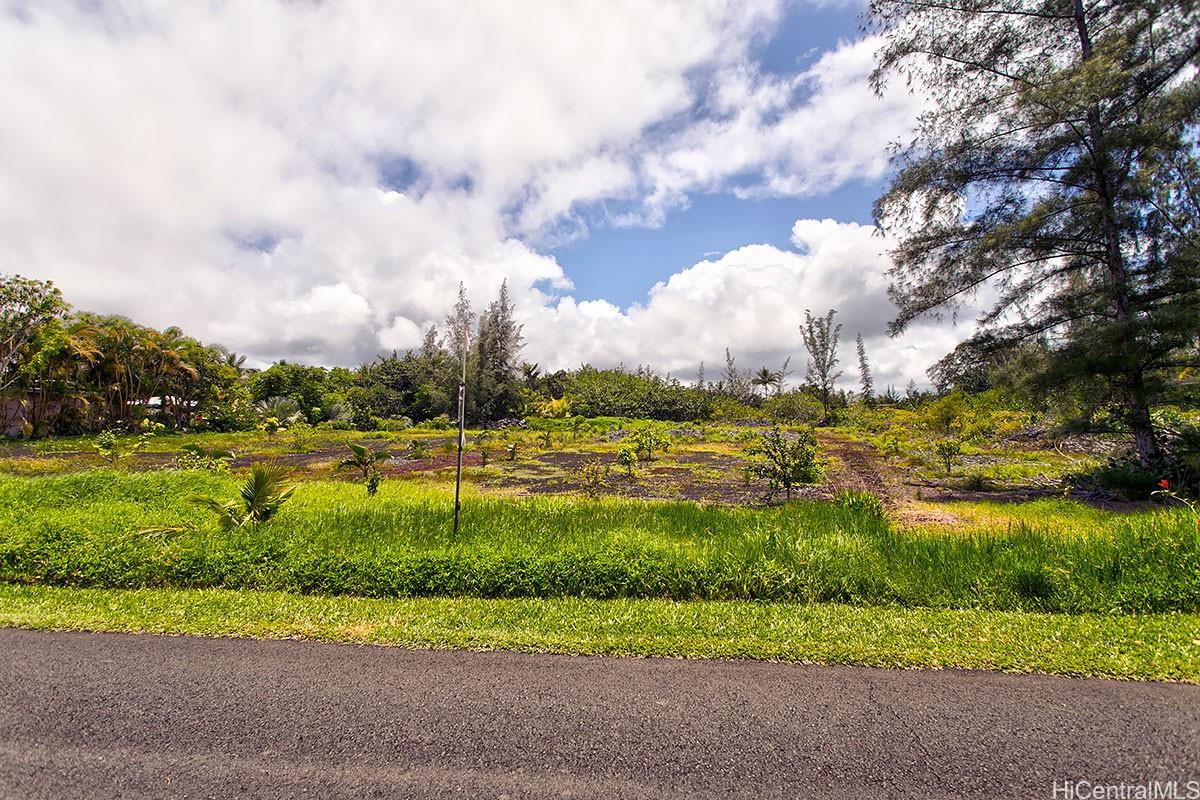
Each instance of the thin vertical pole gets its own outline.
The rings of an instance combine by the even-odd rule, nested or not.
[[[453,532],[456,538],[458,534],[460,523],[460,497],[463,460],[463,453],[465,442],[465,411],[466,347],[464,347],[462,355],[462,370],[458,393],[458,435],[454,509]],[[468,338],[465,333],[464,341]]]

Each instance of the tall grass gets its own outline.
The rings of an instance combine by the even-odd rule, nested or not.
[[[358,486],[333,482],[305,482],[275,520],[254,528],[222,533],[210,515],[184,501],[193,494],[234,495],[235,478],[200,472],[121,473],[97,471],[53,477],[0,478],[0,581],[95,587],[227,587],[373,596],[591,597],[606,598],[739,599],[1079,612],[1200,611],[1200,544],[1193,521],[1182,513],[1165,511],[1125,516],[1102,514],[1061,500],[1023,506],[1016,523],[988,524],[946,532],[900,530],[883,518],[828,503],[800,502],[765,510],[733,509],[685,503],[468,496],[460,537],[450,534],[451,499],[441,488],[389,481],[372,500]]]

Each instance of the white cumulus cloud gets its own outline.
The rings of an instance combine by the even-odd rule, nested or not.
[[[781,77],[760,71],[752,55],[785,13],[777,0],[566,0],[549,4],[483,0],[467,7],[428,0],[398,3],[357,0],[179,3],[162,0],[0,2],[0,270],[54,279],[76,306],[184,330],[248,353],[255,364],[281,357],[351,365],[386,350],[415,346],[426,327],[444,317],[462,280],[478,305],[488,301],[506,278],[528,328],[528,357],[549,364],[639,362],[682,372],[732,346],[746,364],[798,352],[797,309],[838,307],[848,329],[863,329],[896,375],[918,375],[957,333],[923,334],[919,348],[878,338],[891,311],[883,294],[881,242],[868,228],[825,220],[797,222],[794,252],[751,243],[714,260],[686,266],[630,308],[572,299],[570,279],[547,250],[556,241],[589,234],[588,224],[659,224],[694,192],[729,191],[745,195],[810,195],[885,172],[885,145],[909,127],[918,104],[903,92],[876,99],[865,84],[875,41],[840,43],[799,74]]]

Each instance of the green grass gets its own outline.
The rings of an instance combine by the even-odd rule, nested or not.
[[[882,667],[959,667],[1088,676],[1200,682],[1200,616],[1177,614],[1141,616],[1054,615],[1013,612],[864,608],[832,604],[803,605],[730,602],[674,602],[659,600],[530,599],[496,600],[453,598],[380,600],[215,590],[92,590],[0,585],[0,625],[31,628],[310,639],[426,648],[495,649],[582,654],[746,658],[801,662],[858,664]]]
[[[644,598],[683,600],[759,600],[960,609],[1029,610],[1075,613],[1151,613],[1200,610],[1200,542],[1193,519],[1179,511],[1124,515],[1104,514],[1062,500],[1031,504],[1000,526],[1013,507],[995,506],[990,518],[964,529],[905,531],[880,518],[819,502],[800,502],[763,510],[708,507],[686,502],[659,503],[555,497],[519,499],[467,495],[462,536],[450,537],[450,496],[444,485],[385,481],[379,497],[368,499],[361,485],[324,481],[304,482],[277,519],[256,529],[220,533],[209,513],[184,501],[193,494],[234,497],[237,478],[205,472],[97,472],[45,477],[0,477],[0,580],[14,583],[113,588],[163,587],[251,589],[377,597],[418,596]]]

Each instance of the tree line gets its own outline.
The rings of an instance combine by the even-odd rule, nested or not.
[[[768,408],[785,418],[824,420],[848,398],[835,388],[839,326],[833,324],[834,312],[815,318],[807,314],[803,337],[810,356],[805,386],[784,392],[790,359],[778,370],[743,371],[727,350],[724,374],[710,382],[701,374],[690,385],[648,367],[600,369],[586,364],[574,370],[543,371],[538,364],[519,359],[524,341],[506,283],[482,312],[474,312],[462,286],[455,306],[440,327],[430,325],[419,348],[383,355],[356,368],[331,368],[281,361],[261,370],[247,368],[245,358],[219,345],[206,344],[174,327],[158,330],[122,317],[73,310],[52,283],[16,276],[0,276],[0,388],[2,392],[0,424],[8,435],[28,437],[136,427],[144,418],[163,423],[169,429],[249,430],[268,418],[281,425],[301,422],[367,430],[387,426],[449,419],[456,411],[457,387],[466,366],[466,419],[474,425],[527,416],[611,416],[686,421],[736,415],[750,409]],[[861,368],[868,369],[860,341]]]

